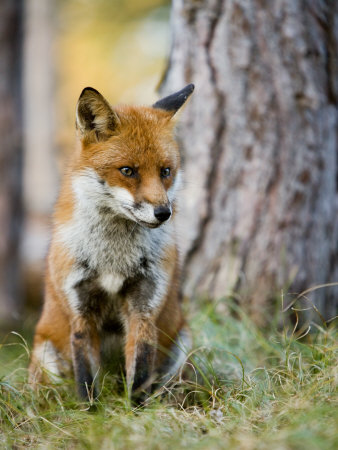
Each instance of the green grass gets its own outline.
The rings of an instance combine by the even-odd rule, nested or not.
[[[269,330],[260,330],[238,309],[236,318],[225,313],[225,301],[217,304],[201,304],[191,316],[191,323],[195,344],[186,372],[180,379],[166,386],[165,393],[154,395],[143,407],[133,408],[118,387],[116,376],[107,375],[104,379],[97,411],[89,412],[76,398],[72,381],[68,380],[60,386],[42,387],[37,394],[27,385],[28,347],[18,335],[9,335],[0,346],[0,448],[97,449],[288,449],[338,449],[337,427],[338,423],[337,392],[337,349],[333,325],[316,327],[314,332],[303,338],[286,327],[278,332],[273,324]],[[282,317],[279,313],[276,323]]]

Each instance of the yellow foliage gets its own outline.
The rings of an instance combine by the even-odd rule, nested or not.
[[[62,0],[57,3],[55,54],[57,81],[57,114],[56,131],[59,147],[68,153],[73,147],[74,137],[74,113],[77,100],[82,89],[87,86],[91,86],[102,92],[105,97],[115,103],[151,103],[157,98],[156,88],[163,72],[169,49],[169,2],[165,0],[96,0]]]

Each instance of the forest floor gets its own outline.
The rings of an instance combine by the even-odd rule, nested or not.
[[[278,311],[268,330],[261,330],[252,323],[241,310],[236,309],[236,317],[225,314],[226,300],[213,304],[201,302],[189,315],[194,337],[194,350],[190,358],[188,373],[178,381],[169,383],[161,395],[154,395],[143,407],[133,407],[119,387],[118,377],[108,374],[104,378],[96,412],[89,412],[84,404],[79,404],[71,381],[64,382],[61,386],[41,387],[36,394],[27,384],[27,366],[30,345],[20,335],[10,334],[0,343],[0,449],[19,449],[23,448],[72,449],[226,449],[338,449],[337,366],[337,342],[334,328],[325,324],[313,326],[311,332],[304,338],[305,330],[294,332],[291,327],[280,326],[282,314]]]

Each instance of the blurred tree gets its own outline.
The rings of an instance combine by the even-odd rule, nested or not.
[[[338,41],[338,2],[316,0],[305,2],[298,0],[260,1],[228,0],[186,1],[174,0],[172,14],[173,41],[168,69],[162,85],[162,94],[180,89],[186,82],[195,82],[196,90],[183,118],[179,134],[184,152],[186,187],[182,203],[181,230],[187,294],[198,293],[217,298],[233,292],[259,322],[282,288],[297,293],[316,284],[338,281],[337,171]],[[338,289],[333,287],[317,290],[308,295],[327,318],[337,313]]]
[[[50,218],[58,187],[57,157],[55,130],[55,77],[55,70],[56,62],[54,56],[55,22],[55,16],[58,6],[56,0],[43,1],[39,0],[26,0],[24,14],[24,54],[23,87],[24,109],[23,113],[24,135],[24,171],[23,175],[25,224],[23,235],[22,255],[23,275],[22,280],[25,305],[31,306],[40,304],[43,290],[43,280],[44,262],[49,240],[49,230]]]
[[[22,217],[22,127],[21,115],[22,101],[21,95],[22,29],[23,5],[21,0],[1,0],[0,5],[0,134],[1,138],[0,177],[1,181],[0,186],[0,319],[1,323],[9,322],[17,317],[21,307],[20,300],[20,267],[19,258]]]

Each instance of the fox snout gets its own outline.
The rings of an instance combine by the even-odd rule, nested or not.
[[[122,216],[149,228],[156,228],[168,221],[172,214],[172,204],[167,195],[163,195],[161,199],[157,198],[155,199],[135,197],[129,190],[121,187],[110,187],[106,185],[103,198],[104,202],[118,215]],[[107,199],[107,193],[109,194]]]
[[[147,202],[143,202],[136,205],[132,212],[134,220],[150,228],[155,228],[161,225],[168,220],[171,216],[172,212],[170,204],[154,205]]]
[[[171,214],[171,208],[166,205],[162,205],[164,206],[159,206],[154,209],[154,214],[155,218],[161,222],[165,222],[166,221],[170,218]]]

